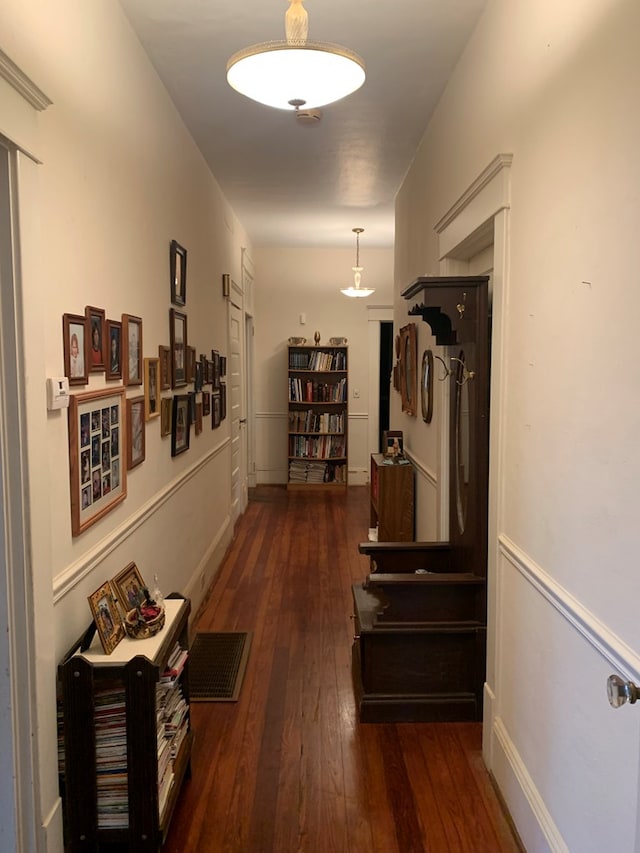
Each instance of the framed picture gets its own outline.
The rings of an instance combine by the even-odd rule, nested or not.
[[[199,360],[201,366],[202,386],[210,384],[209,377],[208,366],[208,362],[207,358],[205,354],[201,354]]]
[[[220,372],[221,378],[226,376],[227,366],[227,357],[225,356],[220,356]]]
[[[144,383],[145,419],[147,421],[160,415],[160,375],[160,360],[157,358],[144,358],[144,375],[145,379]]]
[[[208,416],[210,413],[210,393],[202,391],[202,410],[203,416]]]
[[[420,386],[421,392],[421,406],[422,418],[425,423],[429,424],[432,420],[433,406],[433,354],[430,349],[423,352],[422,363]]]
[[[195,435],[199,435],[202,431],[203,425],[202,417],[203,419],[203,408],[201,402],[197,402],[196,405],[195,428],[194,429]]]
[[[142,396],[134,398],[127,398],[127,417],[128,431],[127,454],[127,469],[130,470],[144,461],[145,457],[145,397]]]
[[[415,323],[411,323],[400,329],[400,389],[402,401],[402,411],[412,416],[416,416],[417,406],[417,344],[416,327]]]
[[[172,388],[184,387],[187,383],[186,346],[187,348],[187,315],[174,309],[170,309],[170,340],[171,354]]]
[[[190,346],[186,346],[187,364],[187,376],[186,374],[187,383],[192,383],[195,379],[195,373],[196,355],[195,348]]]
[[[220,382],[220,394],[221,416],[221,420],[224,420],[226,418],[227,410],[227,404],[226,383]]]
[[[142,384],[143,380],[142,343],[142,319],[132,315],[122,314],[123,366],[123,378],[124,384],[129,386]]]
[[[218,351],[212,350],[211,357],[212,355],[213,371],[212,382],[214,389],[218,389],[220,385],[220,356]]]
[[[106,359],[105,348],[105,310],[89,306],[86,306],[85,310],[86,324],[88,334],[86,344],[86,360],[90,372],[104,372]]]
[[[171,303],[178,306],[184,306],[186,303],[186,276],[187,250],[173,239],[170,244],[170,266],[171,288]]]
[[[222,293],[225,298],[230,296],[230,274],[222,274]]]
[[[383,432],[383,455],[387,458],[401,458],[403,455],[403,432],[395,430],[388,430]]]
[[[161,436],[165,436],[171,434],[172,428],[172,397],[161,398],[160,404],[161,408]]]
[[[107,342],[107,348],[108,350],[105,367],[107,380],[122,379],[122,326],[121,322],[107,319],[105,335]]]
[[[126,497],[126,465],[122,464],[122,437],[126,428],[125,389],[121,387],[116,389],[111,388],[71,395],[68,413],[69,425],[69,461],[71,496],[72,535],[77,536],[112,509]]]
[[[206,362],[206,368],[207,384],[213,385],[214,377],[214,361],[207,359]]]
[[[199,361],[195,361],[194,386],[194,390],[198,392],[202,391],[203,383],[203,367],[202,362],[198,360]]]
[[[219,390],[212,393],[212,429],[218,428],[221,423],[221,399]]]
[[[173,396],[172,423],[172,456],[176,456],[189,449],[190,431],[190,402],[188,394],[182,394]]]
[[[65,313],[63,317],[63,347],[65,376],[69,378],[69,385],[85,385],[88,381],[88,374],[86,356],[87,336],[86,332],[87,324],[85,316]]]
[[[104,652],[108,655],[113,651],[125,635],[124,627],[114,601],[113,593],[110,583],[107,581],[88,598],[89,604]]]
[[[111,584],[124,616],[131,610],[144,603],[146,598],[145,593],[146,585],[135,563],[131,562],[120,572],[112,579]]]
[[[158,355],[160,363],[160,386],[161,390],[168,390],[171,386],[171,351],[168,346],[160,345],[158,349]]]

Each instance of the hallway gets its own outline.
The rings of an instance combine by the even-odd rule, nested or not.
[[[195,734],[192,774],[179,799],[164,850],[170,853],[292,853],[296,851],[338,853],[496,853],[518,850],[481,759],[481,724],[360,725],[357,720],[351,680],[351,584],[364,580],[369,562],[358,554],[357,543],[365,539],[369,524],[367,487],[351,487],[345,492],[310,493],[269,486],[252,490],[249,505],[194,628],[205,631],[250,631],[253,635],[249,662],[238,703],[192,703],[192,724]]]

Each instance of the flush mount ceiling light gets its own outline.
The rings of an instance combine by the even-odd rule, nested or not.
[[[361,274],[363,269],[359,264],[359,240],[360,234],[365,230],[362,228],[353,228],[352,230],[356,235],[356,265],[352,268],[354,272],[354,285],[344,289],[341,289],[341,293],[349,297],[366,297],[374,293],[374,289],[368,288],[363,288],[360,286],[361,280]]]
[[[286,40],[257,44],[239,51],[230,58],[227,64],[227,79],[231,87],[247,97],[265,105],[285,110],[312,109],[340,100],[360,88],[366,78],[363,60],[356,53],[337,45],[308,41],[308,14],[302,4],[304,0],[289,0],[290,5],[285,15]]]

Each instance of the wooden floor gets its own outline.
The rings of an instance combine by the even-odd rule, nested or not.
[[[252,631],[251,654],[238,703],[192,703],[192,725],[196,736],[190,780],[184,785],[163,850],[169,853],[296,853],[422,853],[484,853],[519,850],[502,812],[481,757],[481,724],[360,724],[357,719],[351,679],[351,584],[363,581],[369,565],[357,552],[357,543],[366,539],[368,525],[368,490],[364,487],[350,487],[346,493],[306,493],[273,486],[253,490],[248,508],[195,626],[198,631]]]

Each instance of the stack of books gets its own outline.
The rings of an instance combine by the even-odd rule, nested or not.
[[[125,691],[121,683],[115,682],[96,690],[94,700],[94,720],[96,745],[97,793],[97,820],[99,829],[118,829],[127,828],[129,824],[128,803],[127,747]]]
[[[156,688],[156,702],[158,753],[158,790],[159,810],[161,817],[174,783],[174,763],[179,753],[181,745],[187,733],[189,723],[188,714],[189,708],[183,694],[180,678],[188,657],[188,652],[177,643],[168,660],[167,666]]]

